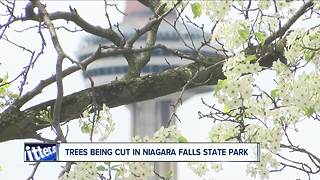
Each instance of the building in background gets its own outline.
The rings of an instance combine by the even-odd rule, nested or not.
[[[150,136],[162,126],[166,125],[172,113],[171,105],[177,101],[180,94],[180,92],[154,99],[128,105],[131,113],[132,121],[131,132],[132,136],[138,136],[142,137],[146,136]],[[185,43],[192,47],[192,42],[197,46],[199,46],[203,40],[203,34],[200,29],[190,25],[184,25],[179,21],[176,22],[176,30],[166,22],[162,22],[159,28],[157,36],[157,43],[165,44],[169,48],[177,49],[185,53],[192,54],[196,52],[184,45]],[[87,71],[94,81],[96,86],[108,83],[126,74],[128,70],[128,66],[124,57],[120,56],[113,56],[115,57],[102,58],[97,60],[88,66]],[[129,37],[138,29],[145,25],[153,14],[149,9],[145,7],[137,1],[126,1],[127,3],[125,13],[126,15],[119,26],[120,31],[125,37]],[[152,56],[150,62],[143,68],[142,75],[164,71],[169,68],[173,68],[193,62],[186,60],[182,60],[166,51],[159,49],[157,49],[152,52]],[[99,44],[111,45],[111,42],[101,38],[90,36],[86,38],[87,44],[82,47],[77,53],[80,61],[96,50]],[[176,167],[175,163],[155,163],[156,171],[161,175],[166,175],[169,169],[176,171]],[[183,100],[185,100],[190,97],[195,93],[205,92],[213,88],[202,88],[204,87],[193,90],[189,90],[184,93]],[[144,44],[146,38],[146,34],[136,41],[134,48]],[[172,13],[165,19],[169,22],[173,22],[177,17],[176,13]],[[91,84],[86,79],[87,87]],[[181,38],[185,41],[184,43]]]

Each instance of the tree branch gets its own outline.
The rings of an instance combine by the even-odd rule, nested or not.
[[[222,56],[210,57],[210,61],[215,64],[205,63],[195,58],[194,63],[174,69],[170,69],[161,73],[153,74],[142,77],[139,77],[112,82],[103,86],[95,87],[95,97],[99,105],[105,104],[111,108],[136,102],[155,98],[180,91],[191,78],[194,77],[196,72],[199,71],[197,77],[188,88],[192,88],[207,85],[215,85],[219,79],[224,79],[222,68],[223,63],[216,63],[225,59]],[[0,142],[15,139],[32,138],[37,136],[36,131],[49,126],[51,124],[38,117],[41,111],[46,111],[48,106],[53,107],[56,100],[48,101],[22,111],[20,111],[21,106],[38,94],[41,93],[42,89],[55,81],[55,74],[49,78],[39,83],[34,89],[23,96],[19,99],[10,107],[0,114],[0,126],[2,130],[0,133]],[[79,117],[82,113],[92,101],[92,87],[64,97],[63,100],[60,122],[65,122]],[[100,47],[94,55],[81,62],[82,67],[85,67],[96,59],[106,56],[111,56],[119,54],[136,53],[157,48],[167,49],[162,45],[157,45],[153,47],[140,49],[112,48],[108,48],[105,53],[102,53]],[[80,69],[79,65],[68,68],[61,73],[64,77]],[[275,55],[267,58],[268,62],[265,66],[270,67],[273,61],[275,61],[279,58]],[[277,54],[273,51],[280,51],[280,49],[268,47],[268,53]]]
[[[266,39],[264,45],[268,45],[269,44],[276,39],[284,35],[291,26],[306,12],[306,10],[314,5],[314,4],[311,0],[303,4],[297,12],[290,18],[288,20],[283,26]]]
[[[194,75],[200,68],[204,70],[198,72],[197,78],[194,81],[188,88],[192,88],[200,86],[201,83],[207,81],[206,84],[216,84],[219,79],[224,79],[222,71],[222,63],[216,66],[204,68],[203,64],[197,63],[193,63],[186,66],[168,70],[158,74],[154,74],[128,80],[114,81],[106,85],[95,87],[97,103],[101,105],[105,104],[111,108],[136,102],[155,98],[179,91]],[[19,111],[19,108],[13,107],[7,110],[0,115],[0,126],[2,130],[0,133],[0,142],[16,139],[31,138],[36,137],[36,131],[49,126],[50,124],[42,119],[38,118],[41,111],[46,111],[48,106],[54,107],[55,100],[50,100],[27,109],[23,111]],[[61,109],[61,122],[65,122],[79,117],[86,108],[91,102],[91,88],[89,88],[64,97]]]
[[[57,54],[56,71],[56,75],[57,93],[56,100],[54,105],[53,118],[52,126],[53,126],[55,130],[57,135],[57,139],[63,141],[61,142],[66,142],[66,140],[63,134],[63,132],[59,123],[60,121],[60,116],[61,108],[63,97],[63,86],[62,77],[63,79],[62,70],[62,66],[64,58],[67,56],[63,50],[60,44],[58,37],[56,33],[55,28],[49,17],[49,15],[44,6],[39,0],[34,0],[33,3],[39,10],[43,15],[43,19],[44,23],[48,26],[48,30],[49,30],[52,42]]]
[[[80,16],[76,10],[76,9],[70,7],[70,12],[58,11],[51,13],[49,13],[49,17],[51,21],[58,20],[60,19],[68,22],[70,21],[74,23],[80,27],[85,31],[89,33],[109,40],[118,46],[123,46],[124,42],[123,38],[110,28],[106,29],[99,26],[95,26],[86,21]],[[0,28],[8,26],[13,23],[19,21],[28,21],[32,20],[38,22],[42,18],[38,16],[40,15],[32,15],[34,16],[29,16],[19,17],[12,19],[6,23],[1,25],[0,24]]]

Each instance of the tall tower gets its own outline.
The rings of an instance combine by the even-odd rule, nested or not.
[[[171,104],[174,104],[179,96],[179,93],[176,93],[146,101],[135,103],[128,105],[131,112],[132,130],[131,132],[132,136],[138,136],[142,137],[151,135],[162,126],[165,126],[170,117],[171,111]],[[198,47],[203,40],[203,36],[201,30],[192,26],[185,26],[177,20],[176,29],[175,31],[170,25],[165,22],[162,22],[159,28],[157,36],[157,43],[164,44],[170,48],[177,49],[185,53],[191,54],[195,53],[191,49],[186,47],[179,37],[182,37],[187,44],[191,45],[193,43]],[[100,85],[105,84],[123,76],[128,70],[128,65],[123,56],[116,56],[114,57],[102,58],[89,65],[87,70],[95,82],[95,85]],[[132,0],[128,0],[126,5],[125,16],[119,27],[124,36],[128,37],[134,33],[135,29],[143,27],[153,14],[149,9],[145,7],[137,1]],[[152,52],[152,56],[150,62],[142,69],[142,75],[160,72],[166,69],[175,67],[191,63],[191,61],[181,59],[163,50],[157,49]],[[97,48],[99,44],[111,44],[107,40],[95,37],[87,37],[87,46],[84,47],[78,52],[80,61],[85,58]],[[156,171],[161,175],[165,175],[170,168],[176,173],[176,167],[175,163],[155,163]],[[213,88],[197,88],[199,89],[186,91],[183,97],[184,100],[192,96],[193,93],[205,92]],[[136,43],[136,47],[138,47],[145,42],[146,36],[142,36]],[[176,13],[171,13],[166,19],[170,22],[176,18]],[[86,85],[89,86],[88,80]]]

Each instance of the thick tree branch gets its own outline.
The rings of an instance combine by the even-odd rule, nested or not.
[[[222,68],[222,63],[215,66],[205,68],[201,63],[194,63],[184,67],[180,67],[176,69],[171,69],[161,73],[149,75],[142,77],[129,80],[125,80],[115,81],[103,86],[95,87],[97,103],[101,105],[103,103],[110,107],[115,107],[162,96],[179,91],[194,75],[199,69],[204,69],[199,72],[193,84],[189,85],[188,88],[192,88],[200,86],[202,82],[206,82],[206,84],[216,84],[217,81],[224,78],[221,68]],[[38,117],[41,111],[46,111],[48,106],[53,107],[55,100],[51,100],[27,109],[21,112],[18,108],[11,108],[7,111],[1,114],[0,119],[0,126],[2,130],[0,133],[0,142],[16,139],[31,138],[36,137],[36,131],[51,125]],[[63,99],[61,114],[61,122],[65,122],[79,117],[81,114],[91,102],[91,88],[66,96]]]
[[[224,59],[222,56],[210,57],[210,62],[217,62],[215,63],[204,63],[199,59],[192,59],[196,62],[176,69],[167,70],[161,73],[148,75],[147,76],[121,80],[112,82],[105,85],[94,88],[98,105],[105,104],[111,108],[136,102],[155,98],[180,91],[191,78],[198,72],[197,77],[192,84],[188,85],[188,88],[192,88],[205,85],[214,85],[220,79],[225,78],[221,69],[223,64],[218,62]],[[49,126],[49,123],[38,117],[42,111],[46,111],[48,106],[53,107],[55,100],[48,101],[20,112],[21,103],[23,104],[41,92],[43,88],[55,81],[55,75],[39,83],[39,85],[20,99],[14,105],[10,107],[4,112],[0,114],[0,126],[2,130],[0,133],[0,142],[10,140],[37,137],[36,131]],[[61,117],[61,122],[65,122],[79,117],[91,102],[92,99],[91,88],[63,97]],[[157,48],[167,49],[162,45],[157,45],[150,48],[134,50],[130,49],[108,48],[106,53],[102,53],[98,50],[93,56],[81,62],[82,66],[85,67],[96,59],[105,55],[110,56],[118,54],[136,53]],[[270,67],[273,61],[279,59],[276,52],[281,51],[277,48],[269,47],[267,54],[272,54],[263,57],[261,62],[269,62],[261,65]],[[66,76],[80,69],[80,66],[72,66],[61,73]]]
[[[109,28],[110,29],[105,29],[99,26],[95,26],[91,24],[86,21],[80,16],[79,15],[75,9],[71,9],[71,12],[56,12],[49,14],[50,19],[53,20],[59,19],[63,19],[67,21],[71,21],[73,22],[87,32],[100,37],[105,38],[109,40],[115,44],[115,45],[120,46],[123,44],[123,40],[116,32]]]
[[[126,42],[125,47],[132,47],[133,43],[142,35],[146,33],[148,31],[145,48],[149,48],[155,45],[157,34],[158,29],[162,19],[164,16],[160,17],[156,14],[163,14],[164,12],[159,11],[158,13],[157,11],[153,18],[154,20],[147,23],[144,27],[139,30],[136,30],[136,34],[133,36]],[[144,52],[143,52],[138,55],[126,56],[126,57],[128,64],[128,73],[126,74],[126,78],[128,79],[136,77],[139,77],[142,69],[149,61],[152,53],[151,52],[153,51],[146,51]]]
[[[157,48],[161,48],[169,51],[169,49],[171,53],[175,51],[166,47],[166,46],[160,44],[155,46],[147,48],[136,49],[120,48],[106,48],[108,49],[102,51],[100,46],[97,50],[97,51],[77,65],[69,67],[62,72],[63,77],[65,77],[81,69],[81,67],[86,68],[86,67],[97,59],[104,57],[108,57],[118,55],[122,55],[132,53],[138,53],[146,51],[149,51]],[[51,84],[55,82],[56,79],[54,74],[52,76],[44,80],[40,81],[38,85],[32,90],[28,92],[24,95],[15,101],[14,106],[18,107],[19,108],[25,104],[27,102],[40,93],[46,87]],[[177,54],[182,56],[178,56],[186,59],[194,60],[195,59],[190,56],[185,55]]]
[[[76,10],[76,9],[70,7],[70,12],[58,11],[51,13],[49,13],[49,17],[51,21],[62,19],[60,20],[64,20],[68,22],[72,22],[79,26],[80,27],[85,31],[89,33],[109,40],[119,47],[123,45],[125,43],[124,42],[123,38],[110,28],[106,29],[99,26],[95,26],[86,21],[80,16]],[[33,21],[37,21],[41,20],[41,16],[40,18],[39,15],[35,15],[29,16],[31,15],[25,15],[27,16],[17,17],[9,21],[6,23],[1,25],[0,28],[8,26],[18,21],[28,21],[32,20]]]

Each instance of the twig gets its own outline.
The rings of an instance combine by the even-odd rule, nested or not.
[[[286,32],[291,26],[293,24],[298,20],[298,18],[302,16],[306,11],[306,10],[314,5],[314,4],[311,0],[303,4],[297,12],[290,18],[288,20],[284,25],[275,32],[268,37],[265,41],[264,45],[268,45],[269,44],[276,39],[284,35]]]
[[[34,165],[34,167],[32,171],[30,176],[25,179],[27,180],[34,180],[34,176],[40,164],[40,162],[36,162]]]

